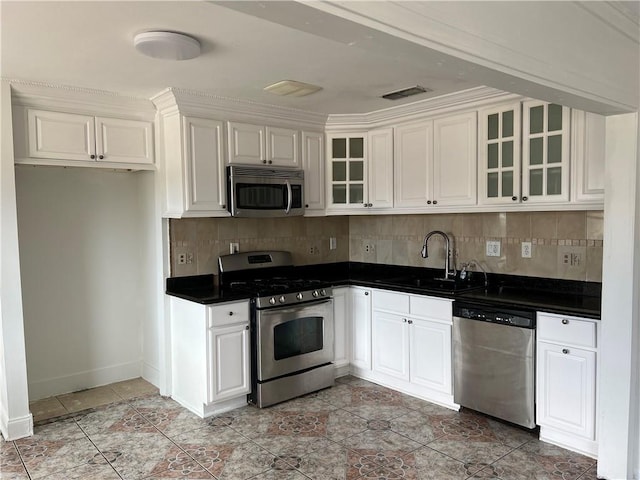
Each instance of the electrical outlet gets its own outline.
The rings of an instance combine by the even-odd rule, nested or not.
[[[522,242],[521,245],[521,257],[524,258],[531,258],[532,256],[532,243],[530,242]]]
[[[194,259],[194,257],[193,253],[189,252],[187,252],[186,257],[186,264],[192,264]]]
[[[375,253],[375,245],[372,243],[365,243],[364,245],[364,249],[365,253]]]
[[[317,255],[321,252],[320,251],[319,247],[313,245],[309,247],[308,253],[311,255]]]
[[[239,253],[239,243],[237,242],[231,242],[230,245],[230,254],[234,254]]]
[[[486,256],[489,257],[499,257],[500,255],[500,245],[501,247],[500,241],[487,241],[486,244]]]
[[[185,253],[181,253],[179,254],[178,255],[178,259],[177,263],[180,265],[186,264],[187,262],[187,254]]]

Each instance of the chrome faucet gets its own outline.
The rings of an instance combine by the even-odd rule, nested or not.
[[[428,240],[434,235],[439,235],[443,237],[445,241],[445,256],[444,277],[440,280],[447,280],[455,277],[455,269],[450,269],[450,259],[451,253],[450,246],[451,242],[449,236],[445,233],[441,231],[432,231],[425,236],[421,253],[422,258],[428,258],[428,247],[427,249]]]

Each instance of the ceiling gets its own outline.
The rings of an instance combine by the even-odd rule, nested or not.
[[[288,1],[96,1],[42,2],[1,0],[0,4],[1,32],[1,76],[5,78],[97,89],[148,99],[169,86],[324,114],[365,113],[483,85],[519,92],[515,81],[474,64],[322,12],[303,3]],[[147,58],[133,48],[133,37],[140,32],[161,29],[186,33],[200,40],[204,51],[199,58],[179,62]],[[262,91],[265,86],[284,79],[296,80],[321,86],[321,92],[302,98],[281,97]],[[380,98],[383,93],[420,84],[433,91],[393,102]],[[631,3],[631,14],[637,16],[637,3]],[[522,86],[519,93],[529,91]]]
[[[2,77],[110,91],[147,98],[168,87],[176,87],[321,113],[363,113],[465,89],[479,85],[465,77],[455,65],[446,67],[440,54],[426,55],[418,61],[396,49],[392,52],[369,48],[376,38],[362,27],[340,25],[320,36],[278,24],[210,2],[193,1],[127,2],[102,1],[72,2],[19,2],[1,1]],[[163,28],[186,33],[197,38],[203,46],[203,54],[198,58],[179,62],[148,58],[135,51],[132,41],[136,33]],[[323,90],[307,97],[295,98],[280,97],[263,91],[265,86],[286,78],[322,86]],[[382,94],[417,84],[434,90],[408,99],[394,102],[379,98]],[[304,16],[311,9],[304,7],[295,9],[289,20],[305,23]],[[281,6],[296,5],[291,2],[275,2]],[[357,44],[366,42],[365,49]]]

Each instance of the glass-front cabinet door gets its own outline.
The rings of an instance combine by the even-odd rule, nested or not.
[[[515,204],[520,202],[520,131],[520,125],[521,109],[520,102],[515,102],[481,110],[479,117],[480,121],[479,130],[479,152],[480,203],[487,204]]]
[[[535,101],[528,101],[523,103],[523,114],[522,201],[529,203],[544,203],[569,200],[569,147],[570,143],[569,130],[570,109],[557,104]]]
[[[364,205],[366,195],[366,186],[367,170],[365,158],[366,146],[366,134],[356,134],[352,135],[328,135],[329,163],[329,183],[328,202],[330,207],[351,208]]]

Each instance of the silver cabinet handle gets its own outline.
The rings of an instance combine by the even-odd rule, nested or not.
[[[405,318],[403,318],[403,322],[406,323],[407,321],[407,319]]]
[[[570,353],[569,349],[563,348],[562,351],[563,354],[568,354]]]
[[[249,330],[250,328],[248,324],[245,328],[245,330]]]
[[[567,319],[562,319],[562,324],[565,325],[569,324],[569,320]]]
[[[369,295],[369,292],[366,292],[364,293],[366,297],[367,296]]]

